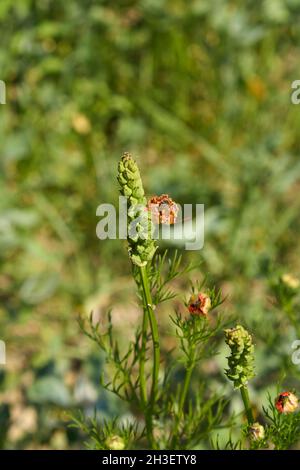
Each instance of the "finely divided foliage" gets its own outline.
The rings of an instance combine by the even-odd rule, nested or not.
[[[289,449],[300,439],[300,418],[297,395],[289,391],[281,392],[275,401],[269,395],[268,400],[269,405],[260,410],[250,402],[249,381],[254,378],[255,349],[253,335],[242,325],[231,326],[234,318],[221,310],[224,300],[219,290],[211,285],[207,278],[192,282],[189,296],[185,302],[177,297],[176,288],[192,270],[199,272],[199,267],[188,264],[182,266],[182,256],[175,252],[171,257],[167,251],[159,252],[155,241],[151,239],[154,223],[147,202],[138,166],[127,152],[119,163],[118,179],[121,193],[129,199],[128,222],[129,228],[138,210],[140,218],[135,236],[128,235],[128,252],[141,309],[141,316],[132,339],[128,340],[126,345],[115,335],[112,313],[108,311],[107,318],[96,322],[93,315],[80,319],[80,327],[89,338],[95,342],[105,356],[106,367],[101,376],[101,386],[127,404],[130,411],[130,418],[124,421],[118,417],[108,420],[96,415],[92,418],[87,418],[81,413],[74,413],[73,425],[81,429],[88,437],[87,445],[92,448],[120,450],[127,449],[186,449],[209,448],[240,449]],[[225,373],[228,379],[227,388],[231,381],[235,390],[240,392],[244,409],[239,415],[233,411],[231,403],[220,390],[205,380],[205,370],[219,352],[220,340],[223,336],[230,352]],[[274,293],[291,318],[295,322],[294,305],[295,290],[298,286],[289,279],[283,279],[273,285]],[[166,353],[162,346],[159,322],[160,305],[168,301],[170,305],[169,335],[173,336],[174,347]],[[223,374],[221,367],[215,374]]]

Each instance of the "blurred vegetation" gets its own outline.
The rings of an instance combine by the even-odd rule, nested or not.
[[[80,332],[76,319],[78,313],[102,312],[113,302],[116,312],[116,322],[124,335],[124,317],[127,329],[137,316],[133,288],[123,242],[117,241],[99,241],[95,235],[97,206],[104,202],[117,203],[118,189],[115,177],[118,159],[125,150],[137,154],[148,193],[169,193],[177,202],[204,203],[206,218],[205,247],[201,252],[185,253],[186,258],[203,261],[202,270],[209,273],[228,298],[226,308],[240,317],[255,336],[257,347],[256,399],[259,405],[266,388],[275,384],[283,369],[288,369],[289,385],[299,387],[300,369],[290,363],[290,344],[296,336],[284,313],[272,308],[268,283],[269,273],[288,272],[299,274],[300,146],[300,109],[290,102],[291,84],[299,75],[300,29],[300,0],[114,0],[76,0],[65,2],[50,0],[0,0],[1,45],[0,54],[0,77],[7,85],[7,105],[0,106],[1,164],[0,233],[0,336],[7,344],[7,365],[0,368],[0,445],[5,448],[66,448],[83,446],[83,438],[69,428],[65,410],[76,406],[91,414],[95,406],[106,416],[120,410],[120,406],[98,390],[102,358]],[[214,367],[209,367],[211,383],[221,384],[223,352],[219,364],[220,377],[215,376]]]

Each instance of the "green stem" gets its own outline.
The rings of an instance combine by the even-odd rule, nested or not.
[[[148,312],[144,311],[143,316],[142,330],[141,343],[141,349],[139,365],[139,376],[140,380],[141,398],[142,402],[145,408],[147,405],[147,393],[146,378],[145,371],[146,349],[147,338],[148,318],[147,313]]]
[[[180,418],[181,417],[183,413],[183,410],[186,399],[187,394],[190,384],[192,374],[194,367],[194,362],[187,370],[186,372],[184,384],[181,396],[180,398],[178,414]]]
[[[173,437],[171,441],[171,446],[173,449],[177,442],[177,435],[181,417],[182,417],[185,403],[187,395],[191,380],[193,369],[194,371],[195,363],[195,348],[192,348],[191,353],[190,362],[186,370],[185,378],[179,401],[178,410],[178,412],[174,428],[173,433],[172,432]]]
[[[249,396],[248,390],[247,386],[243,386],[240,390],[244,405],[246,415],[248,422],[249,426],[250,425],[254,423],[254,419],[250,401]]]
[[[153,346],[153,362],[152,381],[152,385],[150,399],[149,414],[151,418],[151,430],[152,428],[152,421],[153,411],[155,403],[157,397],[158,385],[159,372],[160,360],[160,350],[158,328],[156,318],[154,313],[152,299],[151,295],[149,282],[147,274],[146,267],[144,266],[140,268],[142,286],[143,290],[145,308],[148,315],[147,322],[149,319],[150,324]],[[142,372],[144,366],[142,364]],[[152,439],[152,446],[153,444],[153,437]]]
[[[150,411],[148,406],[147,391],[146,377],[145,370],[146,352],[147,340],[148,318],[148,314],[145,308],[143,315],[142,332],[142,338],[141,351],[139,365],[140,388],[141,396],[141,400],[145,414],[146,431],[148,440],[152,445],[153,441],[152,420],[151,416],[149,412]]]

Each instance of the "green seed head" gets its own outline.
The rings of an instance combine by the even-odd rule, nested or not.
[[[228,358],[228,368],[225,372],[227,376],[233,383],[235,388],[240,388],[246,384],[254,375],[254,348],[251,335],[240,325],[238,325],[234,328],[225,330],[225,340],[231,350],[231,354]]]
[[[129,255],[133,263],[139,266],[144,266],[152,259],[157,248],[156,244],[152,237],[153,231],[153,224],[151,218],[151,214],[146,207],[147,201],[145,196],[142,182],[138,166],[129,153],[125,153],[122,157],[118,167],[118,179],[120,186],[120,191],[123,196],[127,197],[128,208],[127,217],[127,221],[129,250]]]

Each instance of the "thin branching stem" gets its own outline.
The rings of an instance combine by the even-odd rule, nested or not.
[[[143,288],[144,302],[145,308],[148,315],[148,319],[150,323],[150,327],[151,331],[153,346],[153,360],[152,383],[149,407],[148,406],[147,416],[149,412],[152,423],[153,412],[157,396],[158,388],[159,371],[160,363],[160,349],[158,328],[156,318],[154,313],[149,281],[146,268],[145,266],[140,268],[142,288]],[[154,445],[154,441],[152,436],[152,445]],[[144,366],[142,364],[142,372]]]
[[[148,314],[146,310],[144,310],[143,317],[142,329],[141,342],[141,347],[139,365],[139,377],[140,383],[141,399],[144,406],[147,406],[147,390],[146,379],[145,368],[146,354],[147,340],[148,318]]]
[[[181,390],[178,407],[178,412],[172,436],[171,445],[173,449],[177,443],[178,437],[178,430],[180,423],[181,418],[182,418],[187,395],[190,385],[192,374],[195,367],[196,353],[196,348],[192,346],[190,353],[189,363],[186,369],[185,377],[183,386]]]
[[[141,344],[141,348],[139,362],[139,372],[140,388],[141,402],[145,412],[146,429],[147,437],[150,443],[153,440],[152,435],[152,419],[148,407],[147,387],[146,378],[145,368],[146,356],[147,338],[148,322],[148,313],[146,308],[144,308],[143,317],[142,329]]]

